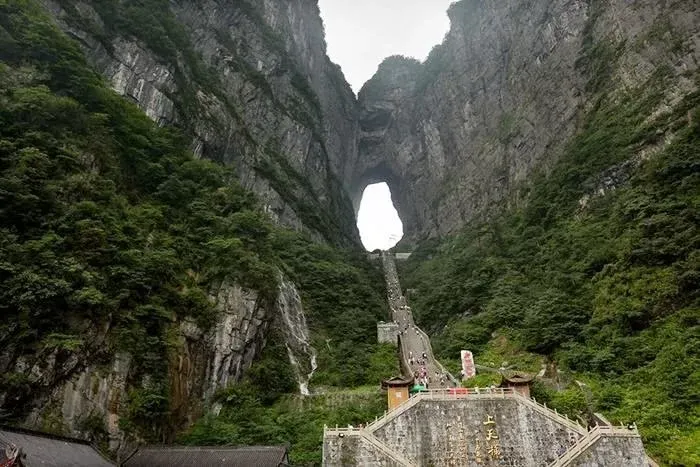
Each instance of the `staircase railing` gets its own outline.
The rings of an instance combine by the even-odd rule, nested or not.
[[[417,467],[417,465],[389,447],[374,436],[374,435],[363,430],[361,437],[373,446],[383,452],[385,456],[389,457],[392,460],[402,466],[409,467]]]
[[[366,429],[372,433],[422,401],[429,400],[440,400],[447,401],[459,399],[486,399],[490,400],[511,398],[523,402],[530,408],[581,435],[586,435],[586,429],[577,422],[573,421],[566,416],[539,403],[532,399],[528,398],[511,388],[448,388],[422,391],[409,398],[410,399],[391,411],[385,412],[384,416],[367,425]]]
[[[409,400],[390,411],[385,412],[383,416],[378,418],[373,422],[367,425],[366,430],[372,433],[383,426],[390,421],[396,418],[418,404],[422,400],[418,394],[409,398]]]
[[[516,391],[514,391],[514,396],[525,403],[529,407],[541,414],[555,421],[564,425],[568,428],[580,434],[586,434],[586,428],[581,425],[576,421],[570,420],[566,414],[560,414],[555,410],[553,410],[545,405],[541,404],[535,400],[524,396]]]
[[[564,467],[569,465],[584,452],[595,444],[602,436],[613,436],[638,437],[639,435],[635,426],[631,429],[608,426],[595,426],[584,436],[580,438],[566,451],[556,460],[547,467]]]
[[[330,427],[324,426],[324,438],[327,436],[337,436],[341,438],[348,437],[359,437],[380,451],[391,460],[403,467],[418,467],[415,463],[406,458],[379,440],[367,429],[344,427]]]

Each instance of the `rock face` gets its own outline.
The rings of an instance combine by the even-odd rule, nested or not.
[[[356,159],[357,112],[356,99],[339,68],[328,60],[321,17],[315,0],[279,0],[223,2],[211,0],[163,2],[164,10],[151,18],[155,31],[142,31],[123,20],[122,5],[96,1],[42,0],[44,7],[63,30],[80,43],[87,58],[116,92],[133,101],[157,124],[178,126],[191,140],[194,155],[234,166],[242,186],[258,194],[271,217],[292,228],[306,231],[320,241],[349,246],[360,245],[346,184]],[[259,293],[226,281],[210,285],[210,298],[218,310],[217,322],[206,332],[192,318],[172,322],[167,367],[169,416],[163,437],[195,420],[216,391],[240,380],[264,345],[270,326],[280,327],[298,378],[301,392],[308,392],[308,381],[317,363],[296,285],[281,276],[278,298],[265,300]],[[4,391],[0,386],[0,408],[22,408],[12,413],[28,413],[24,425],[78,436],[104,434],[112,450],[121,451],[127,442],[121,424],[135,392],[153,386],[148,374],[136,369],[131,354],[111,348],[113,333],[108,322],[100,330],[85,321],[84,337],[101,349],[99,356],[82,351],[79,344],[61,343],[31,355],[18,355],[12,348],[0,350],[0,373],[26,379],[25,391]]]
[[[410,239],[451,233],[472,219],[492,214],[508,202],[517,201],[516,192],[536,169],[545,169],[560,156],[569,140],[577,131],[602,83],[620,91],[640,86],[661,68],[671,75],[664,105],[669,106],[694,90],[698,59],[698,27],[693,0],[650,4],[620,0],[554,0],[513,4],[497,4],[463,0],[450,7],[451,28],[443,43],[435,48],[425,63],[401,57],[389,57],[359,94],[359,105],[340,71],[328,58],[317,2],[313,0],[277,0],[228,2],[183,0],[170,3],[170,14],[182,27],[184,50],[167,52],[143,35],[116,27],[97,1],[42,0],[59,24],[82,44],[89,59],[119,93],[132,99],[155,121],[179,125],[192,137],[192,148],[196,155],[236,166],[242,184],[260,195],[275,219],[333,243],[358,244],[354,217],[366,184],[386,180]]]
[[[173,346],[168,363],[170,410],[174,426],[186,426],[200,416],[204,405],[217,391],[239,381],[265,343],[266,334],[269,326],[278,326],[285,331],[289,326],[290,313],[303,316],[299,295],[293,283],[281,276],[278,297],[271,302],[260,297],[257,292],[226,282],[215,285],[212,289],[211,298],[216,305],[218,318],[209,331],[203,331],[193,320],[187,319],[173,324]],[[0,374],[29,374],[29,381],[34,387],[33,394],[7,394],[0,389],[0,405],[6,406],[27,397],[33,408],[24,422],[25,426],[36,427],[79,436],[105,433],[112,451],[119,451],[126,447],[127,439],[119,423],[129,403],[129,391],[135,388],[146,388],[150,384],[148,375],[135,379],[131,367],[131,355],[124,350],[102,358],[56,348],[34,356],[13,359],[10,352],[0,353]],[[306,352],[314,351],[308,344],[309,331],[305,322],[295,322],[294,336],[285,334],[290,353],[298,360],[302,360],[297,351],[300,345],[306,344]],[[105,329],[100,331],[90,330],[92,339],[106,339],[109,332]],[[307,374],[302,373],[300,381],[308,383]],[[296,297],[296,302],[290,303],[290,297]]]
[[[696,72],[699,60],[697,6],[693,1],[662,3],[611,1],[554,0],[543,2],[498,3],[464,0],[450,7],[451,28],[442,45],[436,47],[424,64],[401,57],[389,57],[358,95],[361,104],[359,156],[351,184],[351,196],[356,205],[366,184],[380,180],[388,181],[408,237],[423,237],[449,233],[477,217],[486,216],[502,207],[537,168],[545,168],[560,156],[568,140],[577,131],[600,82],[619,90],[640,86],[662,67],[672,76],[664,105],[670,105],[696,88],[690,76]]]
[[[182,127],[192,139],[192,149],[197,156],[223,162],[236,167],[242,184],[262,197],[272,216],[288,226],[309,231],[318,238],[332,243],[357,244],[359,240],[352,210],[343,181],[352,173],[356,155],[357,112],[355,97],[340,70],[327,56],[322,23],[316,2],[311,0],[279,0],[224,2],[211,0],[170,2],[170,11],[162,12],[183,27],[165,37],[150,38],[136,31],[121,29],[100,2],[56,0],[45,0],[44,4],[62,28],[80,41],[88,58],[107,79],[115,91],[131,99],[153,119],[162,124],[170,123]],[[157,41],[171,40],[185,50],[168,50]]]

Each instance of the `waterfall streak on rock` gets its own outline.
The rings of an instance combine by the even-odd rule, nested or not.
[[[287,349],[290,361],[295,371],[301,395],[310,395],[308,384],[317,367],[317,356],[316,351],[310,344],[309,332],[300,297],[293,283],[281,277],[277,302],[278,309],[282,318],[283,330],[285,337],[285,345]]]

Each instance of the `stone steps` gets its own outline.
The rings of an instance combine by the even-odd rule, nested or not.
[[[596,445],[603,437],[640,437],[635,425],[634,429],[622,428],[618,428],[610,426],[596,426],[589,431],[586,435],[582,437],[566,451],[555,461],[550,463],[548,467],[563,467],[575,465],[577,460],[589,449]]]
[[[367,430],[362,430],[361,437],[366,441],[373,446],[381,451],[386,456],[390,459],[395,462],[402,467],[418,467],[418,465],[409,460],[380,441],[372,434],[366,431]]]
[[[459,381],[451,375],[439,361],[435,358],[429,336],[415,325],[411,310],[401,292],[401,288],[393,255],[385,251],[382,255],[382,262],[388,294],[388,300],[393,320],[400,324],[398,328],[402,328],[404,323],[409,323],[409,329],[407,334],[399,338],[400,352],[400,362],[402,371],[406,377],[413,377],[413,370],[410,365],[408,355],[412,352],[417,357],[425,353],[427,357],[427,368],[429,376],[433,376],[436,372],[446,377],[446,387],[456,387],[460,385]],[[437,384],[438,380],[431,383]]]

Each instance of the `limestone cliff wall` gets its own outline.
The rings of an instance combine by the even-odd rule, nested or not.
[[[259,195],[271,216],[287,226],[306,231],[322,242],[354,246],[359,244],[353,213],[343,180],[356,158],[356,101],[339,68],[328,60],[318,4],[312,0],[279,0],[224,2],[211,0],[163,2],[167,9],[156,13],[169,21],[153,25],[159,36],[133,29],[116,19],[120,3],[64,0],[42,0],[45,9],[63,30],[80,43],[88,59],[116,92],[133,101],[157,124],[178,126],[191,140],[194,155],[234,166],[243,186]],[[293,283],[281,277],[277,300],[265,299],[257,292],[226,281],[210,284],[210,299],[218,311],[216,322],[206,330],[199,327],[194,319],[176,319],[169,328],[167,362],[152,362],[154,366],[167,367],[167,420],[148,420],[165,438],[194,421],[216,391],[240,380],[266,342],[269,326],[279,326],[303,393],[317,364],[298,291]],[[29,413],[23,421],[25,426],[78,436],[102,435],[117,452],[127,443],[122,425],[130,408],[134,391],[149,390],[153,383],[147,363],[138,367],[128,349],[115,349],[115,331],[107,321],[99,328],[85,319],[83,337],[100,351],[91,354],[66,345],[38,349],[34,354],[20,355],[13,348],[0,349],[0,374],[27,375],[26,386],[14,385],[12,393],[0,390],[0,407],[14,414]]]
[[[130,391],[148,388],[151,383],[149,374],[135,371],[128,349],[111,351],[112,339],[108,323],[101,329],[85,328],[86,339],[102,341],[103,350],[100,355],[91,355],[63,348],[48,348],[33,355],[14,356],[11,348],[0,351],[0,374],[28,374],[27,391],[7,393],[0,386],[0,407],[9,407],[18,404],[29,408],[23,426],[76,436],[104,436],[113,452],[122,452],[133,439],[127,438],[120,422],[129,411]],[[174,322],[171,331],[171,348],[167,365],[169,381],[169,424],[172,429],[186,427],[199,417],[216,391],[240,380],[264,345],[268,328],[273,325],[285,329],[286,314],[303,313],[300,302],[295,306],[289,306],[288,295],[298,296],[294,284],[282,276],[277,300],[271,301],[260,297],[256,291],[243,288],[236,284],[225,282],[213,285],[210,298],[216,305],[217,319],[208,330],[203,330],[191,319]],[[289,347],[302,345],[296,336],[287,343]],[[162,426],[164,440],[173,434]],[[296,330],[297,334],[305,332],[308,337],[308,329]]]
[[[558,158],[579,127],[601,84],[621,91],[639,86],[663,67],[671,76],[662,107],[668,107],[697,86],[695,78],[700,57],[697,10],[695,1],[652,2],[560,0],[515,2],[488,2],[462,0],[450,8],[451,28],[443,43],[435,48],[425,63],[401,57],[388,58],[359,94],[361,109],[360,162],[356,167],[351,195],[356,204],[365,185],[379,179],[387,179],[409,236],[423,237],[450,233],[472,219],[497,211],[508,202],[517,201],[516,191],[537,168],[545,168]]]
[[[88,58],[106,78],[114,90],[135,102],[156,122],[178,125],[192,138],[192,150],[197,156],[223,162],[235,167],[244,186],[258,194],[266,204],[271,215],[283,224],[310,232],[320,239],[334,243],[357,244],[359,240],[344,182],[356,159],[357,110],[355,97],[340,70],[327,56],[322,22],[316,1],[310,0],[278,0],[227,2],[211,0],[169,2],[170,10],[162,13],[172,16],[180,28],[173,32],[162,32],[167,36],[145,39],[138,34],[115,25],[112,18],[104,17],[99,2],[58,0],[42,0],[46,7],[61,27],[80,42]],[[168,40],[185,45],[167,55],[159,44]]]

